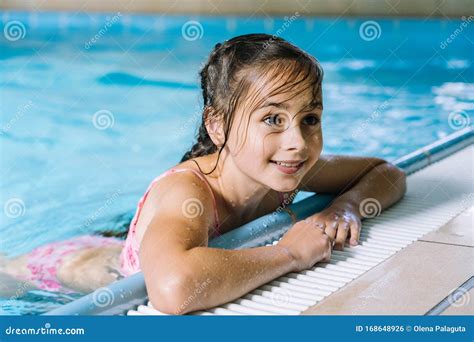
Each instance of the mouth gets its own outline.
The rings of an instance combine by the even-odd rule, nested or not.
[[[270,163],[274,164],[278,170],[286,174],[293,174],[300,170],[306,161],[307,160],[304,160],[278,161],[270,160]]]

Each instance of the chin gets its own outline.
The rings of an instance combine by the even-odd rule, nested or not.
[[[276,186],[271,188],[274,190],[280,192],[291,192],[295,191],[298,187],[300,183],[298,182],[291,183],[293,184],[284,184],[280,183],[275,185]]]

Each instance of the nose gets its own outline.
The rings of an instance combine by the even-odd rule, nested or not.
[[[307,147],[306,142],[301,129],[297,124],[296,126],[292,126],[287,129],[282,135],[282,147],[287,150],[303,151]]]

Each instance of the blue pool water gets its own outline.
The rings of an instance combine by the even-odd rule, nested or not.
[[[116,228],[132,215],[138,199],[153,178],[176,163],[190,146],[200,118],[199,68],[214,44],[237,35],[253,32],[277,33],[316,56],[321,62],[325,71],[323,128],[325,141],[324,153],[373,155],[392,160],[466,126],[474,111],[473,24],[468,20],[331,18],[282,18],[197,17],[146,15],[0,12],[2,26],[0,39],[1,161],[0,193],[3,208],[0,226],[0,251],[10,256],[22,254],[41,244],[99,230]],[[23,297],[0,301],[2,313],[9,314],[44,312],[74,298],[36,290]],[[14,23],[18,31],[11,30]]]

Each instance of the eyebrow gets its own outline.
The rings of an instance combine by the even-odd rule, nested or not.
[[[308,104],[307,106],[303,107],[303,110],[311,110],[317,108],[323,109],[323,105],[321,101],[317,100],[315,100]]]
[[[288,110],[289,105],[285,103],[273,102],[267,102],[269,101],[265,102],[261,108],[263,108],[271,106],[278,108],[282,108],[286,110]],[[317,100],[315,101],[313,101],[307,105],[303,107],[302,107],[301,111],[304,110],[311,110],[319,107],[319,108],[323,109],[323,106],[321,101]]]

